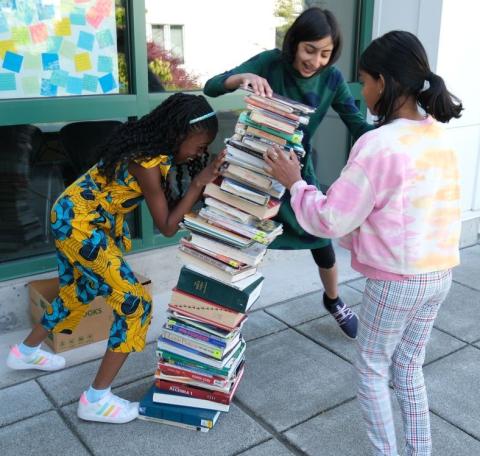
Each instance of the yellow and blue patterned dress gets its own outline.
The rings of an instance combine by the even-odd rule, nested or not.
[[[128,164],[117,167],[114,177],[109,183],[95,165],[64,191],[57,200],[51,211],[51,227],[55,240],[60,286],[59,295],[44,314],[42,324],[47,330],[57,333],[71,333],[88,310],[90,302],[97,296],[103,296],[113,309],[114,319],[110,333],[108,344],[110,350],[118,352],[140,351],[144,348],[146,335],[150,323],[152,302],[151,296],[138,281],[123,257],[122,249],[128,251],[132,245],[125,215],[134,210],[144,197],[136,179],[128,171]],[[171,166],[169,156],[162,155],[138,164],[146,168],[160,167],[162,176],[165,180]]]

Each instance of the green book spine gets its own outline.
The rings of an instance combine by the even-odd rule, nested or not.
[[[249,298],[251,293],[261,282],[264,277],[260,278],[243,290],[235,288],[211,278],[202,275],[183,266],[176,286],[180,290],[189,293],[214,303],[242,313],[245,313]]]

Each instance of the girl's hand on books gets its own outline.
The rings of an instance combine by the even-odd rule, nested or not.
[[[216,158],[208,165],[194,178],[193,183],[195,185],[198,187],[203,187],[217,178],[221,173],[222,169],[222,165],[224,164],[226,156],[226,151],[224,150],[218,154]]]
[[[237,79],[234,80],[238,87],[246,89],[250,86],[250,87],[256,95],[270,98],[273,96],[273,92],[267,80],[255,74],[251,73],[244,73],[233,76]]]
[[[277,146],[273,146],[264,153],[264,159],[267,165],[264,169],[268,172],[284,186],[289,189],[293,186],[294,183],[302,179],[301,174],[301,168],[299,160],[292,149],[288,155],[282,149]]]

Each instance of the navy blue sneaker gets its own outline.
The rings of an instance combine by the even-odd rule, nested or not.
[[[335,319],[339,326],[345,336],[351,339],[355,339],[357,334],[358,320],[357,315],[339,298],[332,303],[327,304],[324,293],[323,300],[324,306]]]

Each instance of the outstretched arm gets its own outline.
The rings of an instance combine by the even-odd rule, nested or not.
[[[225,153],[221,152],[213,161],[194,178],[185,195],[173,208],[169,210],[167,200],[161,184],[161,176],[159,167],[149,168],[144,168],[140,165],[136,163],[130,163],[129,168],[129,172],[136,178],[145,198],[146,202],[155,224],[162,234],[168,237],[173,236],[179,229],[179,224],[183,219],[184,215],[190,211],[202,195],[204,187],[213,180],[220,174],[220,168],[225,158]]]
[[[309,185],[301,178],[299,162],[294,152],[287,156],[280,148],[274,148],[265,153],[265,161],[272,175],[290,190],[291,196],[291,206],[299,223],[303,229],[313,235],[322,237],[333,238],[341,237],[353,231],[360,226],[371,212],[375,203],[375,196],[369,180],[360,166],[354,162],[347,164],[340,176],[332,185],[325,195],[313,185]]]

